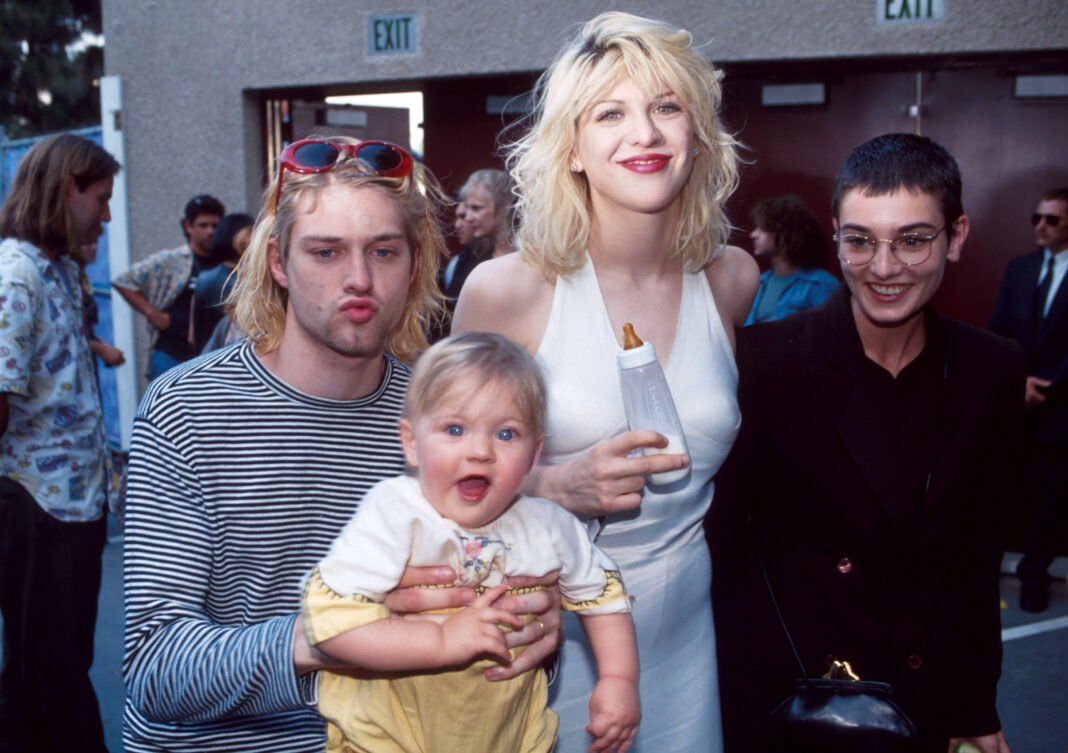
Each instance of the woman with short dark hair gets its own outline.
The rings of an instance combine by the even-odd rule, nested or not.
[[[833,218],[844,285],[824,306],[779,321],[745,328],[738,333],[739,404],[745,420],[731,454],[717,478],[719,490],[709,523],[726,750],[760,752],[769,750],[769,712],[790,695],[794,678],[820,678],[835,659],[848,661],[861,679],[890,683],[894,700],[916,724],[923,753],[948,753],[969,742],[984,753],[1008,753],[995,702],[1001,659],[999,592],[1002,505],[1010,493],[1023,416],[1024,356],[1015,343],[940,315],[930,306],[948,264],[959,261],[970,224],[961,204],[961,177],[955,158],[937,142],[912,134],[888,134],[865,143],[849,156],[834,185]]]

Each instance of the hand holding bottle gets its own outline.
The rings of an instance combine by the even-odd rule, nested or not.
[[[682,427],[666,378],[657,360],[655,351],[651,343],[643,343],[636,335],[631,324],[624,324],[624,349],[617,355],[624,406],[630,428],[634,430],[654,430],[666,438],[667,444],[660,452],[664,454],[688,454]],[[653,471],[649,473],[649,483],[654,486],[670,485],[684,480],[689,474],[689,465],[669,471]],[[655,454],[647,447],[640,451],[646,456]]]
[[[540,466],[530,477],[537,484],[530,489],[533,494],[551,499],[575,514],[595,518],[638,507],[641,502],[641,493],[646,484],[648,475],[676,471],[688,468],[688,457],[684,454],[645,454],[630,458],[635,450],[655,449],[664,451],[668,443],[663,435],[655,431],[644,430],[626,432],[594,446],[586,454],[567,464],[556,466]]]

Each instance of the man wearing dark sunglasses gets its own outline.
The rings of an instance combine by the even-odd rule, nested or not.
[[[435,181],[400,148],[387,143],[302,140],[286,148],[238,272],[234,317],[253,339],[219,350],[155,380],[136,415],[129,464],[125,542],[126,639],[124,749],[129,753],[165,750],[322,752],[326,726],[315,710],[316,672],[330,661],[308,644],[298,615],[302,584],[372,484],[405,471],[397,421],[410,374],[407,365],[426,344],[424,327],[442,303],[435,279],[444,241],[436,219],[443,198]],[[559,599],[524,578],[529,591],[502,599],[496,606],[539,618],[511,635],[508,643],[528,649],[492,679],[505,680],[532,666],[555,648],[559,631]],[[397,614],[461,607],[476,595],[466,588],[414,588],[452,583],[457,575],[449,568],[412,568],[385,603]]]
[[[1020,605],[1024,611],[1041,612],[1048,607],[1049,566],[1068,535],[1068,285],[1065,281],[1068,263],[1068,186],[1046,191],[1031,218],[1038,250],[1012,260],[1005,271],[991,322],[991,330],[1019,341],[1028,355],[1028,373],[1026,393],[1031,440],[1021,490],[1030,497],[1032,516],[1028,548],[1016,571],[1021,581]]]

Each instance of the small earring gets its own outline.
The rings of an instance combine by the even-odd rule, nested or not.
[[[569,168],[572,173],[577,173],[581,170],[577,164],[571,163],[573,164],[570,164]]]
[[[693,156],[697,156],[700,154],[700,150],[698,147],[694,147],[692,151]]]

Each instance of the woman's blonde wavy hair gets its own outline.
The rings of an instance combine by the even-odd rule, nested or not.
[[[590,206],[586,176],[569,170],[581,116],[622,77],[631,77],[648,92],[672,91],[681,99],[691,116],[697,150],[692,173],[682,191],[680,219],[674,238],[675,253],[687,271],[698,271],[718,256],[732,229],[723,207],[738,183],[736,149],[739,143],[724,129],[718,114],[721,98],[721,72],[692,49],[691,34],[661,22],[619,12],[608,12],[589,21],[536,82],[533,112],[518,125],[527,127],[523,135],[505,147],[508,166],[516,182],[517,213],[522,219],[516,236],[522,257],[550,276],[571,274],[582,266],[590,230]]]
[[[285,326],[287,291],[276,282],[270,271],[269,244],[272,239],[277,243],[283,265],[287,260],[293,226],[299,212],[313,210],[315,197],[330,184],[344,184],[355,188],[370,186],[396,201],[405,213],[407,237],[417,268],[415,279],[410,287],[403,318],[387,339],[386,352],[403,362],[411,362],[427,346],[426,331],[444,315],[444,300],[436,281],[439,261],[447,252],[442,230],[442,211],[450,203],[431,172],[417,161],[409,177],[400,179],[377,176],[358,160],[342,153],[330,171],[312,174],[285,171],[280,200],[275,208],[279,177],[275,177],[263,193],[260,211],[247,249],[235,270],[236,282],[227,302],[232,308],[237,325],[255,339],[261,352],[271,352],[279,346]],[[331,137],[337,143],[360,143],[352,138]]]

